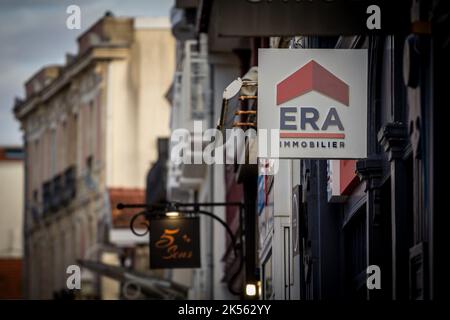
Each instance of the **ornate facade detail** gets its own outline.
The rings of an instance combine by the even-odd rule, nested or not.
[[[378,141],[388,155],[388,160],[391,161],[394,159],[401,158],[403,154],[406,142],[407,135],[407,131],[406,127],[403,123],[399,122],[392,122],[394,123],[389,123],[382,127],[378,133]]]

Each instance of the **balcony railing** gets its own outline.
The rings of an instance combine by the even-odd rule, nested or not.
[[[45,182],[42,187],[43,192],[42,192],[43,214],[45,216],[49,213],[50,209],[50,204],[52,196],[51,183],[51,181],[47,181],[49,182]]]
[[[61,191],[63,190],[62,185],[63,181],[62,180],[62,175],[57,175],[59,176],[54,177],[52,181],[52,194],[50,204],[50,210],[53,211],[57,211],[59,208],[62,202],[62,193]]]
[[[76,195],[76,173],[75,166],[74,166],[67,168],[64,174],[64,183],[62,191],[62,204],[64,205],[68,205],[72,199],[74,199]]]
[[[56,176],[52,179],[46,182],[42,186],[42,205],[43,217],[48,216],[51,212],[55,212],[62,207],[69,205],[71,201],[75,198],[76,194],[76,170],[75,166],[71,166],[62,173]]]

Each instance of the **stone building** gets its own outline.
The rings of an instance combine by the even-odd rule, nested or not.
[[[125,202],[129,199],[144,198],[146,175],[151,163],[157,159],[157,137],[168,135],[169,110],[164,94],[171,81],[174,65],[174,43],[170,30],[170,24],[166,18],[139,18],[115,17],[109,13],[99,20],[78,38],[78,52],[74,55],[66,54],[66,64],[43,67],[25,83],[26,97],[15,101],[14,114],[21,124],[26,155],[25,166],[24,259],[25,297],[35,299],[60,297],[66,287],[66,267],[81,260],[108,260],[120,264],[126,260],[135,263],[132,247],[136,244],[129,231],[124,237],[122,230],[123,223],[115,225],[116,217],[112,217],[112,200]],[[117,297],[121,288],[106,285],[91,273],[82,271],[82,289],[78,294],[84,297]],[[106,292],[99,288],[109,288],[114,294]]]

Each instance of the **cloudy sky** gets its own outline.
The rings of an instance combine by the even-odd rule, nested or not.
[[[36,0],[0,0],[0,141],[0,145],[8,145],[21,144],[22,140],[18,122],[14,118],[12,112],[14,96],[24,97],[23,84],[31,75],[47,64],[64,63],[66,52],[76,53],[76,38],[106,12],[110,10],[117,16],[168,16],[174,0]],[[66,25],[67,16],[66,9],[70,4],[75,4],[81,7],[81,30],[67,30]]]

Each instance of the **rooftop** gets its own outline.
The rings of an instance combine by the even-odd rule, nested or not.
[[[20,146],[0,146],[0,161],[22,161],[24,158],[24,151],[22,147]]]

